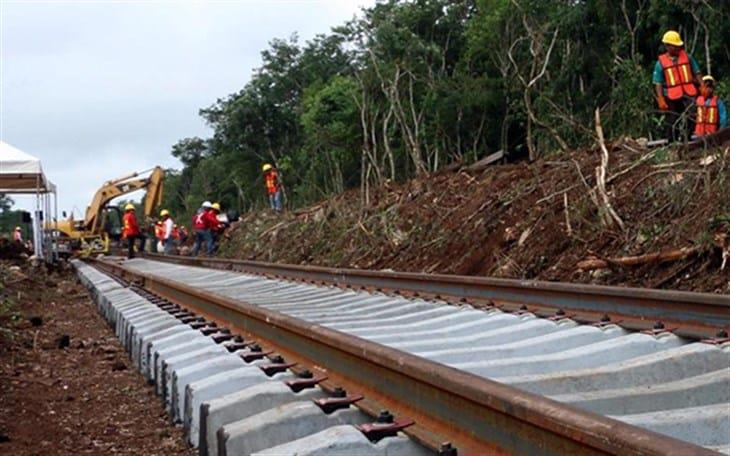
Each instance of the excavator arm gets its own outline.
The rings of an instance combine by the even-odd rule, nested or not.
[[[118,179],[106,182],[96,193],[91,203],[87,209],[84,224],[85,229],[92,234],[96,234],[101,232],[102,214],[103,210],[111,200],[120,196],[142,189],[147,191],[144,202],[144,216],[149,217],[153,212],[156,207],[160,205],[162,199],[164,172],[160,166],[153,168],[148,177],[139,177],[147,172],[144,172],[131,174]]]

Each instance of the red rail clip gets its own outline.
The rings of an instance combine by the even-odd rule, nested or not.
[[[330,397],[314,399],[313,402],[322,409],[324,413],[329,414],[337,410],[347,408],[351,405],[363,399],[363,395],[349,395],[351,396],[337,397]]]
[[[383,438],[397,435],[398,432],[405,428],[414,424],[413,420],[409,418],[400,418],[396,420],[388,411],[382,411],[376,422],[360,424],[356,426],[371,442],[377,442]]]
[[[267,364],[261,364],[257,366],[268,376],[272,376],[277,373],[283,372],[292,367],[298,364],[296,363],[271,363]]]
[[[297,393],[303,390],[303,389],[312,388],[321,382],[328,378],[325,376],[317,376],[319,377],[307,378],[298,378],[286,381],[285,384],[290,387],[293,392]]]

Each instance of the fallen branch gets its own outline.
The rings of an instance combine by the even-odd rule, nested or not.
[[[572,228],[570,220],[569,211],[568,197],[567,192],[563,193],[564,210],[567,233],[568,237],[572,237]]]
[[[633,266],[650,263],[662,263],[675,261],[697,254],[702,250],[698,247],[687,247],[674,250],[658,252],[635,256],[608,258],[603,259],[599,258],[589,258],[577,263],[577,268],[585,271],[597,269],[604,269],[613,265],[626,267],[627,266]]]
[[[615,224],[619,226],[623,232],[625,225],[612,206],[606,190],[606,176],[609,160],[609,153],[605,143],[600,117],[600,110],[596,107],[595,114],[595,127],[597,134],[601,151],[601,164],[596,169],[596,186],[598,195],[601,197],[601,204],[599,208],[600,213],[605,226],[611,227]]]

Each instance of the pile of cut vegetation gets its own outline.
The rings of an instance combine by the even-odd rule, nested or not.
[[[280,216],[266,211],[247,214],[234,228],[220,249],[223,257],[298,264],[579,282],[693,290],[720,293],[730,293],[730,146],[699,150],[674,147],[648,148],[646,141],[623,138],[609,144],[553,156],[530,163],[495,164],[445,171],[401,184],[389,183],[371,192],[367,206],[359,192],[353,190],[310,207]]]

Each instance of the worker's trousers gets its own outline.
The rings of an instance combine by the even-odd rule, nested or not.
[[[144,251],[145,242],[145,238],[142,234],[138,234],[133,236],[128,236],[127,238],[128,258],[132,258],[135,256],[134,252],[135,242],[138,238],[140,240],[140,244],[139,251],[142,252]]]
[[[695,124],[694,100],[688,97],[684,97],[677,100],[672,100],[666,99],[669,109],[664,112],[664,127],[666,138],[671,142],[683,141],[685,138],[689,138],[691,134],[694,130]]]
[[[207,230],[195,230],[195,240],[193,248],[191,252],[191,256],[197,256],[202,244],[205,244],[206,253],[209,257],[212,255],[214,246],[213,245],[213,239],[212,234],[210,230],[206,229]]]
[[[170,237],[163,241],[164,249],[164,254],[166,255],[170,255],[173,253],[174,245],[174,238]]]
[[[269,194],[269,200],[271,209],[272,209],[278,212],[281,212],[282,208],[281,195],[281,190],[277,190],[276,192],[272,193]]]

